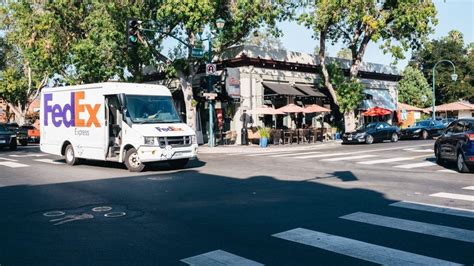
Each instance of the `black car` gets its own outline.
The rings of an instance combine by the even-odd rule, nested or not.
[[[16,133],[12,131],[9,130],[4,124],[0,124],[0,148],[5,147],[9,147],[10,150],[16,150],[17,148],[17,144]]]
[[[11,123],[6,123],[5,125],[9,131],[15,132],[17,141],[23,146],[27,145],[28,141],[28,129],[26,129],[26,131],[19,126],[16,122],[9,122]]]
[[[400,135],[400,130],[397,126],[392,126],[385,122],[372,122],[365,126],[362,126],[357,129],[356,132],[344,133],[342,137],[343,143],[365,143],[370,144],[374,142],[380,142],[385,140],[389,140],[393,142],[398,142]]]
[[[434,137],[439,136],[443,133],[446,127],[442,121],[436,120],[425,120],[414,123],[414,126],[401,130],[401,138],[404,139],[414,139],[412,138],[426,139]]]
[[[458,119],[451,123],[442,135],[436,140],[434,148],[437,163],[442,164],[448,161],[456,162],[457,170],[460,172],[469,172],[474,170],[474,118]]]

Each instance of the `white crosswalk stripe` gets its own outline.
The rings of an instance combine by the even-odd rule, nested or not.
[[[468,190],[474,190],[474,186],[470,186],[466,187],[461,188],[463,189]]]
[[[11,157],[40,157],[47,156],[47,154],[35,153],[33,154],[20,154],[8,155]]]
[[[19,168],[24,167],[28,167],[30,166],[25,164],[13,162],[8,161],[6,162],[0,162],[0,166],[4,166],[12,168]]]
[[[357,162],[357,164],[371,165],[375,164],[379,164],[395,162],[410,160],[416,159],[413,157],[396,157],[394,158],[384,159],[367,161]]]
[[[0,157],[0,160],[11,161],[11,162],[15,162],[18,160],[3,157]]]
[[[461,194],[451,193],[442,192],[438,193],[432,194],[429,196],[438,197],[452,199],[462,200],[469,201],[474,201],[474,196],[470,195]]]
[[[321,161],[325,161],[329,162],[338,161],[353,160],[369,158],[377,156],[375,155],[357,155],[355,156],[348,156],[333,158],[326,159],[322,159]]]
[[[263,264],[244,258],[222,250],[216,250],[210,252],[195,256],[187,258],[181,260],[181,262],[185,263],[189,265],[204,266],[216,266],[220,265],[239,266],[262,266]]]
[[[60,162],[50,159],[34,159],[34,161],[45,163],[58,165],[62,165],[65,163]]]
[[[398,168],[409,169],[425,167],[428,167],[437,165],[438,164],[428,161],[425,162],[409,164],[400,165],[394,166],[394,167]]]
[[[459,172],[449,169],[444,169],[440,170],[437,170],[437,172],[448,173],[455,174],[459,174]]]
[[[347,238],[302,228],[298,228],[273,235],[275,237],[298,243],[307,245],[344,255],[371,262],[384,265],[460,265],[455,263],[425,256],[385,247]]]
[[[340,218],[353,221],[386,227],[396,229],[419,233],[429,235],[462,241],[472,243],[474,243],[474,231],[463,229],[427,223],[408,220],[385,216],[361,212],[357,212],[348,215],[342,216]]]
[[[292,158],[299,159],[303,159],[318,158],[331,157],[335,156],[348,155],[348,153],[327,153],[325,154],[320,154],[312,155],[300,156],[294,157]]]
[[[404,151],[416,152],[425,153],[432,153],[435,151],[432,149],[419,149],[407,148],[409,149],[404,149]]]
[[[397,207],[410,209],[430,212],[443,214],[463,217],[474,218],[474,210],[445,206],[416,202],[406,201],[395,202],[389,205]]]
[[[319,154],[322,152],[320,151],[316,152],[303,152],[297,153],[281,154],[267,156],[270,157],[282,157],[291,156],[306,155],[315,154]]]

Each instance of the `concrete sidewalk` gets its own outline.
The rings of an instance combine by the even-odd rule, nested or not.
[[[211,148],[205,144],[198,147],[198,153],[203,154],[211,154],[246,153],[254,153],[277,152],[296,151],[313,150],[319,148],[323,149],[335,146],[340,145],[342,141],[336,140],[337,141],[332,141],[307,144],[308,143],[300,144],[272,145],[268,147],[264,148],[259,147],[259,145],[255,144],[246,146],[240,145],[226,145],[218,146]]]

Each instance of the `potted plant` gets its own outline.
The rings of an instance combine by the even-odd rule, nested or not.
[[[257,131],[259,132],[260,140],[260,147],[266,147],[268,146],[268,142],[270,137],[270,130],[267,128],[261,128]]]

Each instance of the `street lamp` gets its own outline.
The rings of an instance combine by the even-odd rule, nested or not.
[[[432,84],[433,82],[432,93],[432,119],[434,122],[436,114],[435,113],[436,109],[435,104],[435,70],[436,66],[440,63],[446,62],[451,64],[453,67],[453,74],[451,74],[451,79],[454,81],[456,81],[458,77],[455,70],[455,66],[453,62],[449,60],[439,60],[434,66],[432,72],[433,70],[433,77]]]
[[[213,101],[210,97],[208,100],[209,112],[209,137],[208,146],[211,147],[215,147],[215,142],[213,126],[214,128],[214,110]],[[211,64],[213,55],[212,54],[212,35],[209,35],[208,42],[209,49],[208,53],[209,55],[208,59],[208,63]],[[216,19],[216,26],[219,34],[224,27],[225,25],[225,20],[221,18]],[[208,92],[211,93],[212,91],[212,86],[213,76],[209,74],[208,81]]]

